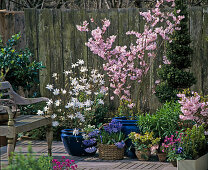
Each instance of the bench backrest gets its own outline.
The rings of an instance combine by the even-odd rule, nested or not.
[[[0,98],[2,99],[10,99],[7,101],[8,100],[3,101],[3,100],[0,102],[0,105],[5,105],[11,107],[12,110],[16,110],[17,108],[15,102],[14,104],[14,99],[13,94],[12,96],[14,90],[13,89],[11,85],[8,81],[3,81],[5,82],[0,82]],[[10,102],[11,101],[13,102]]]

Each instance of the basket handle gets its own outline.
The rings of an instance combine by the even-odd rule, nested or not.
[[[102,124],[99,128],[100,131],[104,126],[105,126],[109,124],[110,123],[106,123]]]

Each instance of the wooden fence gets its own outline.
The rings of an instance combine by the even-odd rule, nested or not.
[[[58,73],[62,74],[64,70],[70,69],[71,63],[75,62],[79,59],[84,59],[89,69],[94,68],[99,69],[103,74],[102,67],[103,60],[95,55],[93,55],[85,45],[85,43],[89,37],[89,35],[84,33],[79,32],[76,28],[76,24],[81,24],[83,20],[88,20],[93,17],[98,26],[101,22],[100,19],[108,18],[111,22],[111,26],[110,26],[106,36],[111,35],[118,35],[115,43],[120,45],[129,44],[136,39],[126,36],[124,32],[131,30],[142,31],[144,24],[144,22],[139,15],[140,9],[115,9],[94,11],[78,10],[66,10],[66,11],[47,9],[42,10],[30,9],[25,9],[25,17],[25,35],[27,45],[34,54],[36,60],[42,61],[46,68],[45,70],[40,72],[40,91],[43,96],[47,96],[48,92],[45,86],[50,82],[52,82],[51,77],[52,73]],[[190,18],[189,27],[192,41],[191,45],[194,51],[193,58],[193,63],[191,69],[197,79],[197,83],[192,88],[193,90],[200,91],[208,95],[208,42],[205,40],[208,35],[208,7],[192,7],[190,10]],[[136,102],[138,108],[148,111],[152,111],[158,108],[159,103],[156,98],[152,93],[152,88],[157,77],[156,71],[158,67],[162,62],[162,57],[158,57],[152,66],[149,73],[141,84],[133,84],[133,90],[131,91],[133,98]],[[59,83],[64,87],[64,78],[60,77]],[[115,101],[114,101],[113,105],[119,104]]]

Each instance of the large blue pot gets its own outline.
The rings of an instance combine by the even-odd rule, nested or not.
[[[69,155],[76,156],[80,156],[84,155],[85,152],[84,149],[82,142],[83,140],[82,132],[79,133],[79,135],[73,135],[73,129],[63,129],[65,130],[61,130],[61,138],[65,148]]]
[[[127,120],[127,117],[123,116],[125,117],[116,117],[112,119],[115,119],[122,124],[122,128],[121,131],[126,135],[124,136],[128,137],[128,135],[132,132],[140,133],[140,130],[138,126],[137,125],[137,121],[139,120]],[[129,156],[127,157],[135,158],[136,156],[134,152],[134,150],[132,147],[130,150],[130,148],[132,144],[131,140],[129,138],[128,141],[127,139],[125,143],[127,147],[127,149],[125,155]]]

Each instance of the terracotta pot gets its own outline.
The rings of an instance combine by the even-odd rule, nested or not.
[[[146,149],[140,150],[136,150],[135,153],[138,159],[138,160],[145,161],[149,160],[149,158],[151,154],[150,149],[148,148]]]
[[[172,165],[175,167],[177,167],[177,161],[171,161]]]
[[[167,157],[167,153],[162,153],[164,152],[160,153],[157,153],[157,155],[159,159],[160,162],[165,162]]]

